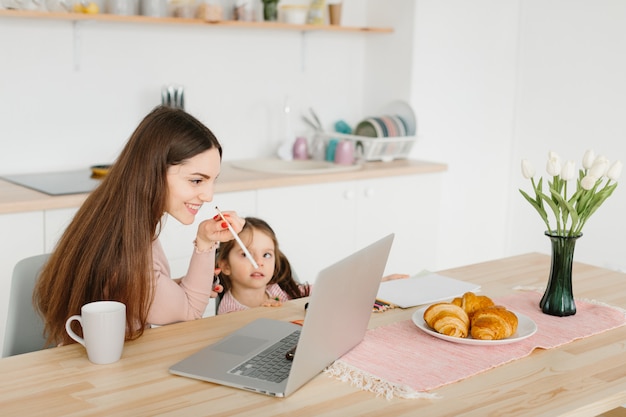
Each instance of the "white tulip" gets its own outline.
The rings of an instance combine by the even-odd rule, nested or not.
[[[521,164],[522,174],[523,175],[525,179],[530,179],[534,177],[535,175],[535,169],[531,162],[529,160],[523,159]]]
[[[557,153],[553,151],[549,151],[548,154],[548,159],[551,160],[553,159],[559,162],[560,165],[560,157]]]
[[[621,174],[622,168],[622,162],[618,160],[613,163],[607,172],[607,176],[610,180],[617,181]]]
[[[562,180],[567,181],[574,179],[576,176],[576,171],[575,162],[570,160],[563,165],[560,176]]]
[[[590,148],[583,155],[581,168],[577,168],[575,162],[570,160],[561,160],[559,155],[552,151],[548,152],[548,160],[546,166],[546,171],[552,178],[547,180],[549,185],[549,193],[544,193],[541,176],[535,183],[535,169],[528,160],[521,160],[522,175],[527,179],[531,179],[534,193],[527,193],[520,189],[521,194],[533,207],[541,217],[547,230],[553,231],[560,236],[579,236],[587,220],[612,193],[617,186],[617,181],[621,173],[623,166],[621,161],[610,162],[605,156],[598,156]],[[576,190],[568,199],[568,186],[570,182],[575,182]],[[544,202],[548,202],[549,208],[545,206]]]
[[[560,157],[552,152],[549,153],[553,155],[553,156],[549,158],[546,166],[546,170],[549,175],[553,177],[559,175],[561,171]]]
[[[606,175],[609,167],[609,162],[607,158],[603,156],[598,156],[594,161],[589,172],[589,174],[597,179],[601,178]]]
[[[582,164],[585,169],[590,169],[592,166],[595,159],[595,152],[592,150],[587,150],[584,155],[583,157]]]
[[[594,186],[597,180],[597,178],[593,176],[589,174],[585,176],[582,179],[580,184],[583,189],[587,190],[591,190]]]

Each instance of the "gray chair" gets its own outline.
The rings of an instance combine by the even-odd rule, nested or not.
[[[42,320],[33,307],[32,296],[35,283],[44,264],[48,260],[49,254],[44,254],[23,259],[17,263],[14,268],[11,285],[9,304],[2,357],[10,356],[40,350],[46,347],[43,332],[44,325]]]

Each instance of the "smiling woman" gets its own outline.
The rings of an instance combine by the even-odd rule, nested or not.
[[[72,343],[64,328],[67,318],[80,312],[81,306],[92,301],[107,300],[121,301],[127,308],[127,339],[136,339],[149,324],[164,324],[200,318],[210,298],[218,295],[211,290],[215,261],[215,250],[219,243],[233,239],[227,224],[219,218],[207,219],[199,224],[192,254],[187,274],[180,279],[172,280],[169,265],[158,238],[163,214],[168,213],[183,224],[192,224],[201,205],[212,200],[215,181],[220,172],[222,149],[214,134],[197,119],[180,109],[157,107],[141,121],[100,186],[91,193],[74,217],[45,266],[35,289],[34,301],[44,319],[46,337],[51,344]],[[245,222],[233,212],[225,212],[232,228],[239,232]],[[79,326],[73,330],[80,333]]]
[[[192,157],[178,165],[171,165],[167,170],[167,187],[168,191],[167,202],[167,212],[180,222],[187,225],[193,223],[195,217],[203,202],[212,202],[215,179],[219,173],[221,156],[217,148],[211,148]]]

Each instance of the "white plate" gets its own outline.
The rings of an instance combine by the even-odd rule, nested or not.
[[[516,312],[515,313],[518,318],[518,327],[516,333],[509,338],[497,340],[483,340],[473,339],[470,335],[466,338],[453,337],[438,333],[428,326],[424,320],[423,315],[428,306],[420,308],[413,313],[412,320],[418,328],[428,334],[438,338],[444,340],[460,344],[477,345],[494,345],[507,344],[517,342],[527,338],[535,334],[537,330],[537,326],[535,322],[527,316]]]
[[[407,129],[406,136],[412,136],[416,135],[417,129],[417,120],[415,114],[413,110],[409,104],[401,100],[397,100],[388,104],[381,110],[380,114],[388,116],[400,116],[407,124]]]

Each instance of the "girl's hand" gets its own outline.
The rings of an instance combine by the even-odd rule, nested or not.
[[[199,224],[196,240],[198,248],[201,251],[212,246],[216,242],[224,242],[232,240],[234,237],[230,231],[226,222],[218,214],[211,219],[205,220]],[[223,214],[228,223],[232,226],[236,233],[240,232],[245,224],[245,220],[237,215],[235,211],[224,211]]]
[[[210,296],[212,298],[217,298],[219,294],[223,292],[223,286],[220,284],[218,284],[213,286]]]
[[[384,277],[383,277],[381,281],[387,281],[399,279],[404,279],[409,278],[409,275],[407,274],[391,274]]]
[[[210,297],[211,298],[217,298],[220,293],[222,293],[223,289],[224,288],[220,285],[216,285],[211,292]]]
[[[217,267],[214,270],[214,278],[213,285],[210,297],[213,298],[217,298],[219,294],[223,292],[224,288],[220,283],[219,275],[221,271],[221,268]]]

